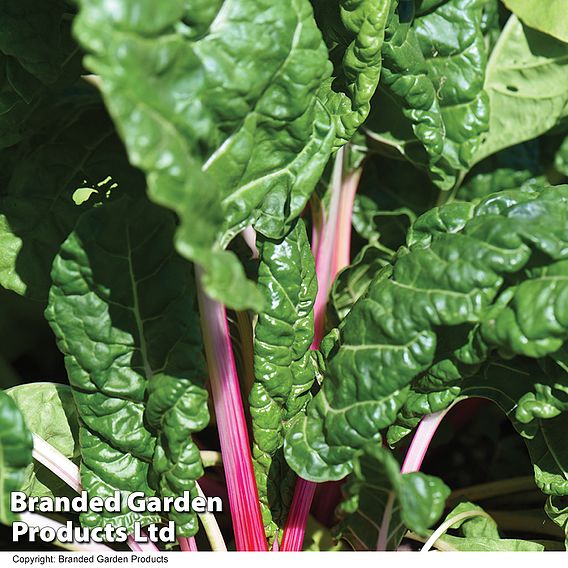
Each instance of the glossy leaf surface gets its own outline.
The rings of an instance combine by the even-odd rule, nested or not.
[[[126,494],[136,490],[149,495],[176,496],[186,489],[197,495],[194,482],[203,473],[198,449],[191,440],[191,433],[203,429],[208,423],[207,394],[203,387],[205,371],[192,276],[189,264],[174,252],[172,242],[175,225],[173,215],[142,199],[136,202],[124,198],[97,208],[85,214],[63,246],[54,264],[47,316],[63,353],[80,418],[81,476],[83,485],[91,495],[107,496],[118,490]],[[155,522],[160,516],[123,510],[121,514],[83,514],[83,523],[89,526],[111,523],[132,528],[134,521]],[[190,537],[198,530],[195,513],[171,513],[179,534]]]
[[[299,220],[289,235],[280,241],[261,239],[258,243],[260,258],[258,286],[265,299],[266,311],[260,314],[255,328],[254,353],[255,380],[249,397],[254,436],[253,453],[258,487],[268,536],[272,536],[276,529],[283,526],[292,497],[296,477],[289,469],[282,455],[283,440],[291,419],[304,409],[311,396],[310,390],[316,376],[310,349],[314,333],[314,315],[313,310],[317,289],[315,266],[304,224]]]
[[[32,459],[32,437],[26,426],[22,415],[15,403],[4,391],[0,391],[0,523],[9,524],[18,519],[16,514],[10,511],[10,492],[15,491],[21,491],[26,477],[26,470]]]
[[[538,191],[514,191],[495,194],[477,203],[453,203],[427,213],[418,219],[409,233],[408,248],[399,251],[390,271],[382,270],[329,339],[325,377],[321,390],[308,406],[306,414],[298,417],[287,436],[285,449],[287,461],[300,476],[317,481],[342,478],[352,470],[352,459],[366,442],[380,440],[381,430],[393,424],[403,406],[409,402],[416,417],[444,408],[458,395],[460,378],[471,374],[495,350],[507,357],[517,354],[533,357],[541,357],[556,351],[568,337],[568,321],[562,299],[565,295],[568,242],[563,228],[568,211],[568,194],[566,185]],[[531,259],[542,259],[543,265],[531,270]]]

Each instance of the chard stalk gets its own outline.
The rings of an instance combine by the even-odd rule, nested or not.
[[[352,216],[355,196],[363,169],[358,168],[350,172],[345,172],[345,146],[337,152],[332,177],[330,205],[328,215],[320,206],[320,211],[315,214],[316,220],[312,237],[312,248],[316,263],[316,272],[318,284],[318,289],[314,309],[314,338],[311,349],[318,349],[325,330],[325,316],[331,288],[338,273],[350,264],[351,246]]]
[[[253,259],[259,259],[259,252],[256,243],[256,232],[252,226],[247,226],[241,233],[244,240],[251,251],[251,255]]]
[[[467,518],[479,516],[485,517],[491,519],[489,515],[483,511],[477,510],[471,510],[469,511],[465,511],[454,516],[446,520],[432,533],[420,551],[421,552],[428,552],[440,537],[454,524]]]
[[[33,440],[33,458],[51,471],[66,483],[70,487],[79,494],[83,489],[80,479],[79,468],[60,452],[36,434],[32,432]],[[137,543],[130,534],[127,541],[128,546],[134,551],[155,552],[159,552],[158,547],[151,542],[145,543]],[[80,550],[91,550],[87,547],[83,548],[82,544],[78,545]],[[48,527],[48,524],[43,525]]]
[[[413,438],[406,455],[401,470],[402,473],[407,473],[419,471],[429,446],[441,422],[451,407],[444,410],[423,417]]]
[[[182,537],[178,539],[178,540],[180,547],[181,550],[185,552],[193,552],[198,551],[197,545],[194,537]]]
[[[340,213],[341,194],[343,174],[344,154],[344,148],[340,148],[337,154],[332,175],[332,186],[329,213],[326,220],[321,226],[322,234],[317,240],[318,246],[314,252],[318,287],[314,308],[314,338],[311,349],[318,350],[324,332],[325,322],[325,316],[329,294],[335,274],[333,274],[334,267],[337,263],[334,257],[337,229],[339,224],[338,220]]]
[[[317,484],[300,478],[298,478],[295,488],[293,499],[284,530],[282,544],[280,550],[286,552],[296,552],[301,551],[305,534],[305,530],[311,505],[315,492]]]
[[[314,339],[311,346],[312,350],[318,350],[325,331],[325,317],[331,288],[337,273],[350,264],[351,231],[353,204],[361,173],[360,169],[345,174],[345,146],[337,152],[332,175],[331,197],[328,216],[322,211],[317,217],[319,231],[315,231],[312,248],[315,258],[318,287],[314,309]],[[315,483],[299,478],[296,485],[292,503],[284,530],[281,551],[300,551],[302,548],[306,524],[316,488]],[[328,485],[329,491],[322,492],[322,498],[331,497],[336,493],[334,486]]]
[[[32,432],[33,440],[33,458],[56,475],[75,491],[80,494],[83,489],[81,484],[79,468],[60,452],[36,434]],[[213,550],[226,551],[226,546],[214,514],[205,512],[198,514],[210,542]],[[153,542],[138,543],[129,535],[127,543],[131,550],[141,552],[159,552],[158,547]],[[221,463],[217,452],[201,451],[201,457],[204,462],[209,461],[209,465],[217,465]],[[197,550],[193,537],[187,539],[182,537],[179,539],[181,550]],[[197,482],[196,486],[198,493],[201,497],[206,497]]]
[[[196,273],[198,296],[202,329],[211,387],[217,422],[230,508],[237,551],[268,551],[260,509],[258,494],[253,468],[248,434],[230,336],[225,307],[206,295],[201,284],[202,271],[197,267]]]
[[[447,409],[425,416],[421,421],[410,445],[401,468],[401,474],[410,473],[419,471],[428,448],[440,424],[445,416],[453,405],[450,405]],[[376,551],[386,551],[389,537],[389,530],[395,497],[394,491],[389,494],[383,516],[376,546]],[[428,541],[428,550],[439,537],[439,534],[432,542]]]
[[[56,531],[66,526],[46,516],[34,513],[25,512],[20,514],[20,519],[30,527],[40,528],[49,527]],[[115,552],[113,549],[101,543],[80,543],[74,540],[69,543],[62,543],[58,541],[54,542],[67,550],[82,552],[97,552],[110,553]]]
[[[388,546],[390,523],[392,516],[395,499],[395,494],[393,490],[389,494],[385,507],[378,536],[376,548],[377,551],[386,551]]]

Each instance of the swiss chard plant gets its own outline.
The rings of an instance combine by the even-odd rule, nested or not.
[[[0,0],[0,491],[1,545],[11,547],[11,523],[58,528],[64,520],[86,529],[123,529],[131,550],[224,551],[374,550],[559,551],[568,545],[568,187],[568,10],[553,0],[168,0]],[[11,511],[11,492],[20,491],[31,497],[72,497],[85,489],[89,497],[122,497],[120,510],[61,515]],[[221,497],[223,512],[134,510],[126,505],[135,491],[147,498]],[[139,542],[135,530],[173,522],[176,542]],[[76,541],[56,544],[75,550],[117,550],[117,544]]]

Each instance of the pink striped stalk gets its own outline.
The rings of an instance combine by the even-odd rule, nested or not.
[[[332,189],[328,219],[322,214],[319,225],[321,233],[314,231],[312,249],[315,257],[318,288],[314,309],[314,339],[311,346],[312,350],[318,350],[325,331],[325,316],[332,284],[338,272],[350,264],[351,230],[353,204],[361,173],[360,168],[344,176],[344,147],[337,152],[332,178]],[[292,503],[284,530],[281,551],[301,551],[303,543],[306,524],[316,488],[315,483],[299,478],[296,485]]]
[[[294,552],[301,551],[302,549],[306,525],[310,509],[317,485],[316,483],[308,481],[299,477],[296,484],[292,503],[285,526],[282,540],[281,551],[286,552]]]
[[[351,247],[352,217],[355,197],[361,176],[362,171],[360,168],[351,172],[347,173],[342,182],[340,197],[339,210],[337,219],[334,243],[334,253],[332,257],[332,267],[330,273],[331,280],[328,284],[328,297],[329,295],[329,290],[338,273],[350,264],[351,260]]]
[[[207,296],[201,284],[202,270],[196,267],[197,289],[202,329],[211,387],[217,422],[231,514],[237,551],[268,551],[260,509],[258,494],[253,468],[247,427],[242,402],[238,377],[230,337],[225,307]]]
[[[150,553],[160,552],[157,546],[152,542],[148,540],[147,542],[139,542],[135,540],[131,534],[128,537],[127,543],[133,552]],[[145,536],[147,539],[147,534],[145,531],[141,531],[141,535]]]
[[[419,471],[429,446],[440,424],[453,405],[446,409],[423,417],[415,433],[406,455],[401,469],[401,473],[409,473]]]
[[[446,409],[423,417],[415,433],[406,455],[401,469],[401,473],[411,473],[419,471],[429,446],[440,424],[453,405]],[[378,536],[376,548],[377,551],[386,551],[389,538],[389,530],[395,498],[394,492],[390,492],[384,512]]]
[[[194,537],[182,537],[178,539],[178,541],[180,545],[180,549],[185,552],[193,552],[198,551],[197,545]]]
[[[336,241],[336,232],[339,224],[338,219],[340,215],[341,194],[343,173],[344,149],[338,151],[332,175],[332,190],[328,218],[322,225],[323,234],[317,240],[317,249],[313,251],[315,258],[318,287],[314,308],[314,337],[311,348],[315,350],[319,348],[324,331],[325,323],[325,315],[329,294],[334,277],[333,270],[336,263],[334,256]]]

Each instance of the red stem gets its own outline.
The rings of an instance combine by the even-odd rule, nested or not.
[[[333,171],[331,200],[327,219],[323,222],[324,216],[321,217],[322,221],[313,239],[313,250],[316,262],[316,270],[318,289],[314,309],[314,339],[311,346],[313,350],[318,350],[325,331],[325,316],[332,284],[338,272],[350,263],[351,224],[352,220],[353,202],[362,171],[357,170],[344,176],[344,148],[338,151]],[[312,482],[299,478],[296,485],[292,503],[284,530],[281,551],[300,551],[302,548],[307,520],[317,485]]]
[[[201,270],[197,269],[198,296],[202,328],[212,393],[217,422],[231,514],[237,551],[268,551],[260,509],[258,494],[253,468],[247,427],[243,408],[237,372],[230,337],[225,307],[206,295],[201,285]]]
[[[301,551],[305,534],[305,530],[311,504],[318,484],[299,478],[296,485],[292,503],[288,516],[284,531],[282,543],[281,547],[281,551]]]
[[[181,537],[178,539],[180,546],[181,550],[185,552],[193,551],[198,551],[197,545],[194,537]]]

